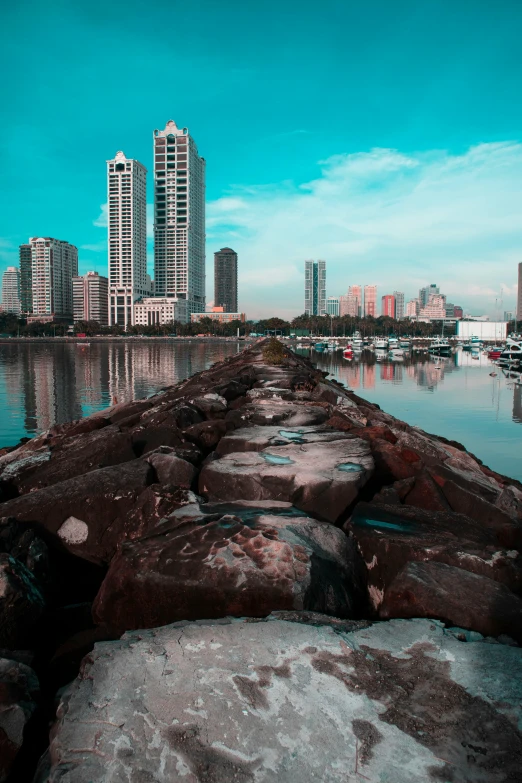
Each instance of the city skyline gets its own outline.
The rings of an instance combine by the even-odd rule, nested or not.
[[[79,247],[79,271],[106,274],[106,200],[101,163],[121,149],[153,171],[150,130],[172,115],[188,124],[207,163],[207,300],[212,300],[212,253],[231,244],[241,257],[241,308],[254,318],[278,312],[289,317],[301,311],[300,270],[303,257],[327,258],[332,289],[341,291],[359,267],[390,292],[398,284],[408,300],[425,280],[436,276],[447,295],[474,312],[493,312],[502,287],[504,309],[516,310],[516,268],[522,257],[522,192],[522,108],[515,99],[522,75],[517,29],[522,9],[504,1],[469,14],[462,4],[441,0],[437,11],[376,2],[373,8],[328,5],[328,12],[319,21],[311,4],[288,2],[277,14],[297,14],[300,32],[288,42],[284,25],[270,25],[268,16],[252,25],[253,8],[215,7],[208,1],[181,9],[160,1],[165,23],[160,30],[147,26],[134,1],[126,5],[125,36],[114,37],[115,12],[94,1],[65,8],[54,2],[40,8],[24,0],[4,10],[0,52],[5,69],[31,36],[47,35],[46,52],[28,51],[23,68],[9,71],[0,141],[3,193],[0,238],[0,272],[17,263],[18,248],[30,235],[63,236]],[[119,90],[140,101],[140,110],[121,120],[121,106],[106,75],[122,60],[127,69]],[[152,276],[153,184],[150,176],[147,193],[148,271]],[[182,72],[189,75],[176,81],[175,99],[166,93],[157,73]],[[21,182],[18,161],[29,154],[34,165],[31,179]],[[57,102],[67,110],[67,125],[57,123],[47,107]],[[216,130],[215,116],[234,116],[233,131]],[[233,50],[224,50],[219,41],[232,30],[237,42]],[[128,60],[128,43],[139,41],[140,58]],[[313,113],[308,99],[312,88],[319,87]],[[312,44],[318,56],[312,64],[305,55]],[[31,94],[32,112],[28,114],[22,97]],[[266,39],[271,40],[273,57],[266,59]],[[440,47],[445,48],[444,71],[440,71]],[[260,121],[260,106],[266,107],[269,120]],[[93,50],[93,39],[111,43]],[[318,29],[325,33],[318,50]]]

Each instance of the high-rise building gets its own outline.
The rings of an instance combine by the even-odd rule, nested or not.
[[[420,306],[423,307],[428,303],[430,295],[436,295],[440,294],[439,287],[435,284],[431,284],[419,290],[419,296]]]
[[[19,248],[20,284],[20,296],[21,312],[27,314],[32,313],[32,250],[30,244],[22,244]]]
[[[136,300],[149,293],[147,286],[146,231],[146,169],[138,160],[128,159],[120,150],[113,159],[107,161],[108,193],[109,316],[109,325],[119,325],[126,330],[133,322],[133,305]]]
[[[360,314],[359,301],[357,297],[350,293],[340,296],[339,301],[339,310],[340,316],[359,317]]]
[[[411,318],[415,318],[418,316],[420,309],[420,302],[419,298],[415,298],[407,302],[406,309],[406,317]]]
[[[364,316],[366,317],[370,316],[373,317],[377,317],[377,285],[364,285]]]
[[[395,290],[393,294],[395,298],[395,316],[396,320],[400,320],[404,318],[405,312],[405,297],[403,292],[396,291]]]
[[[40,316],[46,320],[61,319],[72,319],[73,313],[72,278],[78,274],[78,249],[67,242],[47,237],[32,237],[29,242],[31,249],[31,279],[32,301],[31,311],[36,320],[40,320],[35,316]]]
[[[504,311],[504,321],[505,321],[509,322],[514,320],[514,313],[511,311]]]
[[[340,297],[328,297],[326,304],[326,311],[327,315],[334,316],[339,316],[340,312]]]
[[[353,315],[361,317],[362,313],[362,287],[359,285],[351,285],[348,290],[348,294],[356,298],[357,304],[357,312]]]
[[[453,303],[445,302],[445,317],[450,319],[454,318],[454,312],[455,306]]]
[[[238,308],[237,279],[238,275],[238,257],[236,252],[230,248],[226,247],[214,253],[214,305],[223,307],[225,312],[237,312]]]
[[[461,306],[455,305],[454,308],[454,312],[453,314],[454,318],[458,319],[462,319],[463,317],[463,309]]]
[[[308,315],[326,315],[326,261],[322,260],[314,261],[308,259],[305,263],[305,313]]]
[[[522,263],[519,263],[518,268],[518,286],[517,309],[517,319],[518,321],[522,320]]]
[[[91,271],[82,276],[76,276],[72,278],[73,292],[73,310],[74,322],[83,321],[95,321],[104,326],[108,326],[108,306],[109,296],[108,277],[100,276],[97,272]]]
[[[420,308],[419,317],[420,319],[433,320],[442,320],[446,317],[445,302],[445,298],[443,295],[431,294],[425,306]]]
[[[154,273],[155,295],[187,299],[189,312],[205,312],[205,160],[199,156],[196,145],[187,128],[178,128],[174,121],[168,120],[164,130],[154,130]]]
[[[2,280],[2,308],[4,312],[19,315],[21,311],[20,300],[20,273],[18,268],[10,265],[4,272]]]
[[[395,319],[395,297],[392,295],[386,295],[382,297],[381,304],[381,315],[390,317]]]

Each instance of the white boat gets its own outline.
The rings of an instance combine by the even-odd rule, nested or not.
[[[353,334],[352,341],[351,340],[353,351],[356,352],[361,352],[363,348],[363,341],[359,332],[357,331]]]
[[[404,338],[400,338],[399,341],[399,345],[403,350],[407,350],[411,349],[411,341],[408,339]]]
[[[375,351],[375,355],[376,361],[382,361],[387,358],[387,354],[386,350],[382,349],[376,349]]]
[[[394,359],[399,358],[403,358],[404,356],[404,350],[401,348],[391,348],[389,352],[390,358]]]
[[[327,348],[330,350],[337,350],[339,346],[338,345],[338,344],[332,341],[331,341],[327,343]]]
[[[398,339],[394,337],[390,337],[388,340],[388,349],[391,351],[399,348],[399,341]]]
[[[375,338],[374,343],[374,348],[377,350],[387,350],[388,348],[388,340],[385,338]]]
[[[451,347],[448,341],[442,338],[436,338],[429,347],[429,352],[439,355],[448,355],[451,351]]]
[[[508,338],[505,346],[500,355],[499,360],[498,358],[499,363],[510,363],[514,361],[522,359],[522,341],[515,340]]]

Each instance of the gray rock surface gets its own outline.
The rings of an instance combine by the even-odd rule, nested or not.
[[[24,728],[36,709],[39,692],[39,685],[37,677],[30,667],[21,662],[0,657],[0,783],[4,783],[8,779],[9,773],[23,743]]]
[[[358,780],[374,783],[422,783],[436,780],[463,783],[505,783],[519,780],[522,767],[522,737],[516,723],[521,720],[522,684],[511,676],[522,664],[522,649],[507,646],[458,641],[453,633],[445,633],[439,622],[394,620],[352,632],[273,619],[267,622],[221,621],[175,625],[127,634],[118,642],[98,644],[61,700],[50,750],[50,770],[41,783],[176,783],[345,783]]]

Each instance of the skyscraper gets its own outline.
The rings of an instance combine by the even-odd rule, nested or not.
[[[230,313],[238,312],[237,280],[238,265],[238,257],[236,252],[230,248],[226,247],[214,253],[214,306],[223,307],[225,312]]]
[[[19,248],[20,282],[20,296],[21,312],[27,314],[32,313],[32,252],[30,244],[22,244]]]
[[[431,284],[419,290],[419,296],[420,306],[423,307],[427,305],[429,300],[430,295],[440,295],[439,287],[435,284]]]
[[[359,285],[351,285],[348,290],[348,294],[356,298],[357,304],[357,310],[354,314],[354,316],[362,316],[362,287]]]
[[[359,301],[355,295],[348,293],[349,294],[340,296],[339,301],[339,312],[340,316],[358,317],[360,313],[359,312]]]
[[[76,276],[72,278],[73,290],[73,313],[75,323],[82,320],[89,321],[95,321],[104,326],[108,326],[108,277],[100,276],[97,272],[91,271],[82,276]]]
[[[154,221],[154,271],[155,295],[173,297],[189,300],[189,312],[205,312],[205,160],[199,156],[196,145],[187,128],[179,129],[174,121],[169,120],[164,130],[154,130],[154,202],[155,206]]]
[[[322,260],[315,261],[311,260],[305,260],[305,314],[310,315],[326,315],[326,261]]]
[[[377,285],[364,285],[364,316],[377,317]]]
[[[522,320],[522,263],[519,263],[518,268],[518,287],[517,308],[517,320]]]
[[[396,320],[400,320],[404,318],[405,312],[405,297],[403,292],[395,291],[394,290],[393,294],[395,298],[395,316]]]
[[[382,297],[382,301],[381,314],[392,318],[396,318],[395,297],[392,295],[386,295]]]
[[[66,242],[48,237],[32,237],[29,242],[31,249],[31,266],[32,314],[36,316],[70,319],[73,315],[72,277],[78,274],[78,251],[76,247]]]
[[[326,311],[327,315],[334,316],[339,316],[340,312],[340,301],[339,297],[328,297],[326,304]]]
[[[133,322],[133,303],[142,296],[148,294],[146,260],[146,168],[136,160],[126,158],[123,152],[118,151],[114,159],[107,161],[108,197],[109,309],[109,325],[120,325],[126,330]]]
[[[21,310],[20,303],[20,277],[19,268],[10,265],[4,272],[2,282],[2,305],[3,311],[17,315],[19,315]]]

